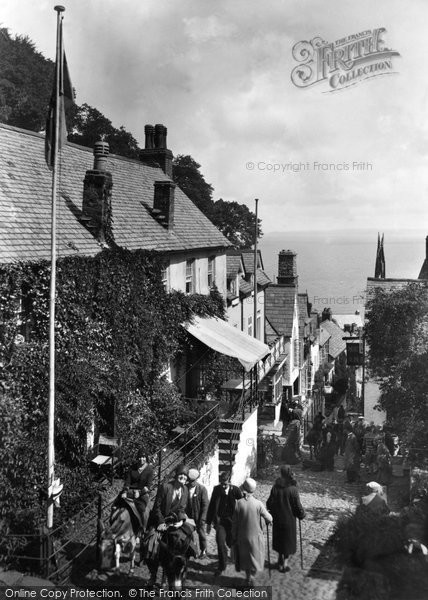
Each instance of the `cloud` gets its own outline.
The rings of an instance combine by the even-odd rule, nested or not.
[[[427,222],[428,210],[425,200],[428,184],[427,156],[428,150],[428,74],[422,65],[420,40],[424,40],[428,6],[421,0],[406,4],[400,0],[381,0],[377,3],[334,0],[326,4],[320,0],[273,1],[264,5],[254,0],[221,1],[216,2],[135,0],[74,0],[65,13],[65,31],[68,60],[79,103],[87,102],[102,111],[116,126],[123,125],[143,144],[145,123],[163,122],[168,128],[169,147],[177,154],[191,154],[202,166],[202,172],[215,189],[215,196],[246,203],[253,209],[253,199],[258,195],[264,231],[283,229],[303,229],[309,221],[320,228],[365,228],[368,222],[379,228],[414,227],[416,222]],[[375,27],[386,27],[386,43],[402,55],[393,61],[397,75],[375,78],[338,93],[326,94],[321,86],[300,90],[291,83],[290,74],[295,64],[291,51],[294,43],[320,36],[330,42]],[[2,21],[17,33],[28,34],[51,59],[54,53],[55,12],[45,3],[35,3],[30,0],[2,0]],[[362,160],[374,164],[371,172],[304,172],[284,174],[246,170],[247,161],[351,163]]]

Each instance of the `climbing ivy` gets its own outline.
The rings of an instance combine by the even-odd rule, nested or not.
[[[172,428],[192,418],[191,409],[173,386],[158,377],[170,359],[179,355],[188,336],[181,324],[194,314],[224,316],[222,296],[216,290],[209,296],[188,296],[179,292],[167,293],[161,282],[162,257],[154,253],[116,248],[104,251],[94,257],[71,257],[59,259],[57,267],[56,322],[56,398],[55,431],[56,470],[64,479],[64,491],[58,516],[63,517],[77,504],[91,495],[86,439],[87,432],[94,421],[102,427],[107,414],[115,406],[116,432],[124,438],[124,462],[129,462],[140,448],[152,449],[166,440]],[[47,422],[49,367],[49,296],[50,264],[21,263],[0,267],[0,489],[4,490],[0,510],[0,528],[3,532],[33,528],[44,509],[46,480]]]

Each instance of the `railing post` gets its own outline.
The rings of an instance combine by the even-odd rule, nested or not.
[[[101,533],[102,533],[101,529],[102,517],[102,494],[100,493],[98,494],[97,509],[97,538],[96,557],[97,567],[99,567],[101,560],[101,555],[100,551],[101,547]]]
[[[184,433],[184,449],[183,447],[184,453],[184,461],[186,464],[187,459],[187,455],[188,453],[187,449],[188,435],[188,429],[186,429]]]
[[[161,448],[158,452],[158,484],[159,486],[161,482],[162,464],[162,450]]]

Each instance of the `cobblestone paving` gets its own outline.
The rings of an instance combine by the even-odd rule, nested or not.
[[[274,566],[277,560],[277,554],[271,550],[271,560],[272,570],[270,575],[266,564],[266,569],[255,577],[255,586],[272,586],[272,600],[292,599],[297,600],[329,600],[335,598],[337,585],[341,575],[340,568],[332,550],[327,543],[338,516],[349,510],[353,510],[359,498],[360,486],[346,484],[342,457],[337,457],[335,472],[317,472],[303,471],[299,464],[294,467],[298,482],[302,503],[306,512],[306,517],[302,523],[303,570],[301,566],[300,548],[298,543],[298,553],[289,559],[290,572],[282,574]],[[213,575],[217,565],[217,551],[214,531],[208,538],[208,555],[206,559],[190,561],[186,584],[190,587],[217,589],[230,589],[243,587],[244,574],[236,572],[231,561],[220,577],[215,580]],[[148,579],[148,569],[144,566],[137,567],[133,578],[123,578],[130,564],[122,563],[123,576],[118,579],[100,575],[94,571],[86,575],[86,581],[91,580],[103,581],[107,586],[125,582],[136,587],[142,587]],[[269,495],[273,482],[279,474],[279,467],[276,465],[259,472],[257,490],[255,496],[265,503]]]
[[[300,548],[298,539],[298,552],[289,560],[290,572],[283,574],[276,569],[277,554],[271,550],[271,564],[272,570],[270,575],[266,564],[265,570],[255,577],[255,586],[272,586],[272,600],[335,600],[337,587],[342,574],[340,561],[328,541],[338,517],[354,510],[361,495],[363,484],[347,484],[343,466],[343,457],[335,457],[335,470],[331,472],[315,472],[303,470],[299,464],[293,468],[297,477],[301,500],[306,512],[306,517],[302,522],[302,530],[303,570],[301,566]],[[214,580],[214,574],[217,564],[217,551],[214,531],[208,537],[208,558],[200,560],[196,559],[189,562],[186,585],[190,587],[230,590],[243,587],[245,574],[236,572],[231,561],[220,577]],[[102,581],[106,586],[124,584],[142,588],[150,577],[147,568],[143,565],[136,568],[134,576],[129,578],[125,574],[129,567],[129,563],[122,563],[121,568],[121,576],[112,578],[104,574],[99,574],[95,570],[86,574],[85,581]],[[260,470],[257,478],[258,484],[255,496],[264,502],[267,500],[273,483],[279,474],[279,465]],[[162,575],[159,569],[158,582]]]
[[[302,522],[303,570],[301,566],[300,548],[298,542],[298,552],[289,560],[290,572],[282,575],[274,566],[278,555],[271,550],[271,559],[272,571],[270,577],[267,568],[254,579],[257,586],[272,586],[272,596],[274,600],[288,599],[299,600],[328,600],[336,598],[336,590],[341,574],[332,551],[326,544],[339,515],[348,510],[353,510],[359,498],[359,486],[344,484],[345,475],[341,470],[330,472],[315,472],[303,471],[298,464],[294,469],[297,476],[301,499],[306,512],[306,517]],[[189,570],[189,585],[213,585],[213,572],[215,564],[212,559],[216,554],[215,540],[212,534],[209,541],[210,560],[204,561],[195,561]],[[278,467],[274,466],[259,474],[256,497],[266,503],[272,484],[278,475]],[[236,573],[233,565],[229,564],[223,575],[215,582],[218,587],[231,587],[243,584],[243,574]],[[336,462],[339,470],[343,461],[340,457]]]

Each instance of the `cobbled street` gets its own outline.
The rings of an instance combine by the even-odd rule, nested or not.
[[[303,470],[299,464],[293,468],[297,477],[301,500],[306,512],[306,517],[302,522],[303,570],[301,566],[300,546],[298,541],[298,552],[289,560],[290,572],[283,574],[276,569],[277,554],[271,550],[271,576],[268,572],[267,553],[265,571],[256,575],[255,586],[272,586],[272,600],[282,599],[305,600],[326,600],[335,599],[337,587],[341,577],[341,567],[332,547],[328,542],[337,519],[348,511],[353,511],[359,501],[361,488],[360,484],[346,484],[343,469],[343,457],[335,457],[335,472],[315,472]],[[190,560],[186,585],[190,587],[208,588],[213,589],[243,587],[245,573],[237,573],[231,560],[220,578],[214,579],[214,573],[217,563],[217,552],[214,530],[208,538],[208,558]],[[257,479],[258,485],[255,496],[265,503],[269,495],[273,482],[279,474],[279,466],[275,465],[259,471]],[[120,566],[123,572],[120,583],[138,587],[143,587],[149,576],[147,568],[143,565],[136,567],[134,577],[127,578],[125,574],[129,567],[129,563],[124,563]],[[101,576],[105,583],[114,585],[119,583],[117,578],[105,578]],[[93,571],[89,578],[99,580],[100,576]],[[158,571],[158,582],[160,582],[161,570]]]
[[[255,585],[260,586],[272,586],[272,599],[315,600],[328,600],[336,597],[336,590],[341,574],[332,550],[327,543],[337,518],[346,511],[354,509],[358,501],[360,488],[358,484],[351,485],[344,482],[345,476],[341,468],[344,460],[336,457],[337,469],[333,472],[317,472],[303,471],[299,464],[294,469],[298,482],[302,504],[306,512],[306,517],[302,522],[303,570],[301,566],[300,546],[298,541],[298,552],[289,560],[290,572],[283,574],[276,569],[277,554],[271,550],[271,577],[267,568],[255,578]],[[216,545],[213,533],[209,540],[209,559],[202,561],[194,561],[189,568],[188,584],[193,586],[231,587],[242,586],[244,574],[235,572],[234,565],[230,562],[225,572],[214,582],[213,574],[216,563]],[[259,472],[258,485],[255,496],[265,503],[269,495],[273,482],[279,474],[278,465]]]

